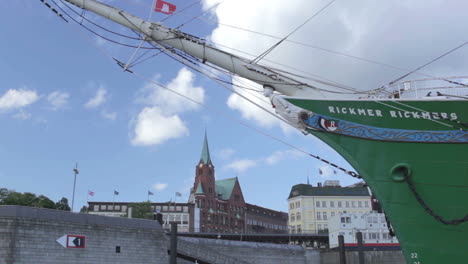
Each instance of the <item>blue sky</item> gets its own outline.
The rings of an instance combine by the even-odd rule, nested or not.
[[[115,45],[99,39],[72,23],[65,23],[38,1],[0,1],[1,38],[0,45],[0,137],[0,186],[19,191],[46,195],[55,201],[65,196],[71,201],[74,165],[78,162],[80,173],[77,180],[75,211],[85,205],[88,190],[95,191],[94,201],[112,201],[114,189],[119,191],[116,201],[138,202],[146,200],[148,189],[155,193],[150,200],[160,202],[172,200],[176,191],[184,195],[176,201],[186,201],[193,182],[195,167],[200,157],[205,129],[207,130],[212,159],[216,168],[216,178],[221,179],[238,176],[247,202],[283,211],[287,210],[287,197],[292,185],[306,182],[308,174],[312,183],[337,178],[344,186],[357,181],[341,173],[334,175],[329,167],[274,140],[240,124],[236,119],[301,148],[348,168],[348,164],[325,144],[310,136],[305,136],[260,114],[240,110],[244,105],[224,88],[163,55],[158,56],[133,68],[136,72],[203,102],[208,108],[200,107],[166,92],[130,74],[126,73],[99,50],[126,62],[134,50]],[[404,67],[413,68],[463,39],[461,35],[454,39],[444,38],[430,49],[417,47],[412,39],[375,47],[371,43],[380,36],[369,33],[373,26],[382,26],[375,17],[363,22],[358,15],[347,17],[348,13],[356,13],[350,8],[338,5],[329,9],[326,18],[319,17],[303,32],[298,33],[296,40],[319,45]],[[287,43],[271,54],[271,59],[286,60],[289,65],[319,72],[328,78],[351,84],[359,83],[366,76],[363,86],[375,87],[402,74],[392,70],[326,54],[318,54],[314,64],[304,66],[302,56],[315,54],[308,49],[287,49],[291,44]],[[242,19],[234,9],[230,17],[226,10],[233,1],[225,0],[217,9],[188,24],[181,30],[257,54],[276,41],[256,36],[254,44],[240,45],[247,39],[246,35],[230,35],[215,23],[221,21],[243,27],[257,25],[256,20]],[[280,1],[273,1],[266,12],[270,14],[281,14],[284,24],[267,28],[260,26],[254,30],[283,36],[312,13],[302,14],[301,5],[312,5],[307,1],[296,1],[294,7],[280,11]],[[170,26],[176,26],[201,12],[203,3],[206,9],[218,1],[203,1],[164,22]],[[145,17],[149,14],[144,1],[129,0],[125,1],[105,1]],[[450,59],[429,70],[456,73],[453,69],[460,69],[460,61]],[[432,38],[424,34],[414,34],[411,28],[402,24],[400,33],[422,41]],[[126,34],[131,33],[92,15],[85,15],[100,24]],[[415,7],[398,3],[391,7],[411,14]],[[195,2],[173,0],[179,9]],[[412,59],[395,57],[404,51],[412,53]],[[154,12],[152,20],[157,21],[167,16]],[[451,18],[456,20],[459,8],[454,7]],[[319,1],[311,7],[323,6],[327,1]],[[331,35],[340,35],[340,44]],[[304,16],[292,16],[294,10]],[[325,175],[317,174],[320,167]]]

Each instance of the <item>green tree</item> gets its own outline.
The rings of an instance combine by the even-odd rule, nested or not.
[[[56,209],[59,204],[62,211],[67,209],[70,210],[68,205],[68,201],[66,198],[62,198],[59,202],[55,203],[45,195],[41,195],[37,196],[35,194],[28,192],[22,193],[9,190],[4,188],[0,188],[0,204],[9,205],[17,205],[33,207],[47,208],[52,209]]]
[[[128,207],[132,208],[132,218],[152,219],[153,217],[153,212],[151,208],[151,204],[148,200],[147,202],[135,203]]]
[[[60,210],[67,211],[71,211],[71,209],[68,203],[68,199],[64,197],[62,197],[59,201],[55,203],[55,209]]]
[[[43,195],[41,195],[37,197],[34,205],[32,206],[37,207],[44,208],[55,209],[56,207],[54,202],[47,197]]]
[[[83,206],[80,210],[80,213],[88,213],[88,207],[87,206]]]
[[[35,194],[29,193],[22,193],[12,191],[8,195],[3,201],[5,205],[13,205],[32,206],[36,206],[37,204],[36,205],[37,198]]]
[[[4,199],[13,191],[6,189],[8,188],[0,188],[0,205],[4,204]]]

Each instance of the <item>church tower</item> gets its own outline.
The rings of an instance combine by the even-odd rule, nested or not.
[[[207,135],[205,131],[204,140],[201,155],[199,162],[196,167],[195,180],[193,189],[196,194],[204,194],[208,198],[216,198],[215,191],[215,169],[210,157]]]
[[[236,177],[216,181],[215,176],[215,169],[210,156],[207,135],[205,132],[201,155],[195,169],[195,180],[190,197],[189,202],[195,203],[195,211],[194,222],[198,222],[198,226],[194,226],[195,232],[214,232],[218,233],[235,232],[242,232],[244,229],[244,217],[245,203],[238,179]]]

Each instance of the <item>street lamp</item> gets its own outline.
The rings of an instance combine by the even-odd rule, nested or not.
[[[76,181],[76,177],[78,173],[79,175],[79,172],[77,168],[78,164],[76,162],[76,167],[73,169],[74,173],[74,180],[73,191],[72,202],[72,206],[71,210],[73,213],[74,205],[75,191]]]

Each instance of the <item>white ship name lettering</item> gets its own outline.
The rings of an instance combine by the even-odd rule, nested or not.
[[[356,108],[346,107],[328,106],[329,113],[336,114],[357,115],[361,116],[378,117],[384,117],[386,115],[392,118],[399,118],[410,119],[408,118],[417,119],[431,119],[435,120],[444,119],[457,120],[458,118],[457,113],[434,112],[412,111],[388,110],[388,111],[377,109],[372,109]]]

